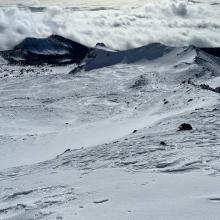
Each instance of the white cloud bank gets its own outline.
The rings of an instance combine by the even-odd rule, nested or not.
[[[124,49],[143,45],[154,42],[159,42],[171,45],[184,45],[193,44],[199,46],[220,46],[220,6],[217,5],[213,6],[208,4],[208,0],[206,4],[187,3],[183,1],[166,0],[168,1],[158,1],[155,3],[149,3],[137,8],[124,8],[120,10],[82,10],[63,9],[59,7],[49,7],[42,12],[34,12],[27,8],[19,8],[15,7],[7,8],[0,8],[0,49],[10,49],[26,37],[44,37],[53,34],[59,34],[90,46],[94,46],[98,42],[102,42],[115,49]]]

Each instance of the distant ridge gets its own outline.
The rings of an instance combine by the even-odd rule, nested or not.
[[[85,59],[89,60],[94,60],[94,56],[102,56],[102,59],[96,60],[96,67],[95,67],[93,62],[87,62],[86,70],[92,69],[98,67],[99,68],[107,65],[113,65],[122,62],[124,59],[128,63],[137,61],[143,58],[150,60],[161,56],[165,53],[172,51],[175,47],[168,46],[158,43],[154,43],[141,47],[123,51],[115,51],[108,48],[102,43],[97,44],[95,48],[90,48],[77,42],[71,40],[58,35],[52,35],[47,38],[27,38],[10,50],[4,51],[0,51],[0,56],[12,64],[29,65],[43,65],[47,64],[56,65],[62,65],[74,63],[79,65]],[[220,48],[196,48],[209,54],[220,58]]]

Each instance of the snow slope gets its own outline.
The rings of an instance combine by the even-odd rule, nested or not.
[[[141,48],[119,52],[99,46],[82,62],[81,71],[69,74],[75,65],[35,67],[31,66],[16,66],[0,64],[0,142],[1,146],[0,163],[0,219],[75,219],[79,220],[100,219],[138,220],[153,219],[218,219],[220,212],[218,208],[220,199],[219,180],[220,112],[219,93],[200,88],[201,83],[215,87],[219,86],[220,64],[219,59],[194,47],[169,47],[159,44],[152,44]],[[178,131],[178,126],[182,123],[191,123],[193,131]]]

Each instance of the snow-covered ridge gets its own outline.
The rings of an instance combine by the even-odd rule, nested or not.
[[[127,63],[127,64],[131,63],[140,62],[146,60],[153,60],[161,57],[164,56],[169,53],[174,49],[173,47],[169,47],[158,43],[154,43],[149,45],[134,49],[132,49],[124,51],[111,51],[107,49],[104,47],[97,47],[90,51],[85,60],[81,63],[85,63],[83,67],[86,71],[113,65],[121,63]]]
[[[72,220],[113,220],[178,219],[182,218],[191,220],[214,219],[220,215],[219,207],[220,195],[219,184],[220,162],[219,150],[220,142],[220,116],[219,95],[220,59],[196,47],[171,47],[160,44],[154,44],[126,51],[114,51],[98,43],[80,62],[81,71],[77,71],[75,75],[68,74],[76,65],[50,65],[36,66],[0,64],[0,214],[0,219],[45,220],[63,219]],[[51,57],[53,49],[59,56],[60,49],[52,44],[36,47],[28,42],[16,49],[37,56]],[[193,130],[179,131],[178,127],[183,123],[189,123]],[[68,51],[69,44],[64,43],[63,48]]]
[[[168,46],[158,43],[153,43],[145,46],[127,50],[121,51],[116,51],[106,47],[104,44],[98,44],[93,48],[89,48],[81,44],[65,38],[58,35],[52,35],[47,38],[27,38],[25,39],[11,50],[5,51],[0,52],[0,55],[5,59],[11,63],[25,64],[32,65],[52,64],[61,65],[69,63],[81,63],[79,67],[87,71],[98,68],[114,65],[120,63],[132,63],[144,61],[149,60],[154,60],[166,55],[170,53],[175,50],[178,55],[180,50],[192,49],[204,51],[204,52],[215,56],[220,57],[220,48],[198,48],[190,46],[188,47],[174,47]]]
[[[213,62],[219,62],[219,59],[213,56],[220,57],[220,48],[198,48],[194,46],[182,47],[174,47],[168,46],[158,43],[154,43],[141,47],[124,51],[112,51],[105,47],[97,47],[91,50],[90,51],[77,70],[79,69],[83,69],[87,71],[94,69],[101,68],[114,65],[121,63],[125,63],[127,64],[131,63],[150,62],[159,59],[163,57],[167,57],[167,62],[170,56],[170,62],[174,61],[173,59],[181,60],[182,58],[187,56],[189,57],[193,56],[194,61],[198,60],[203,57],[209,61],[216,60]]]

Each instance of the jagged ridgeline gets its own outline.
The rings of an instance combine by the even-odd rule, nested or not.
[[[95,68],[99,68],[112,65],[123,62],[128,63],[136,62],[145,59],[149,60],[156,59],[178,48],[179,47],[174,47],[166,46],[162,44],[158,43],[154,43],[141,47],[133,49],[122,51],[118,51],[112,50],[108,48],[103,44],[97,44],[95,48],[90,48],[77,42],[71,40],[58,35],[52,35],[47,38],[27,38],[10,50],[4,51],[0,51],[0,55],[11,64],[28,65],[45,65],[50,64],[54,65],[79,64],[79,68],[73,71],[83,68],[82,67],[86,70],[90,70]],[[193,47],[194,49],[203,51],[204,52],[217,57],[220,57],[220,48],[199,48]],[[82,64],[85,58],[87,62]]]

